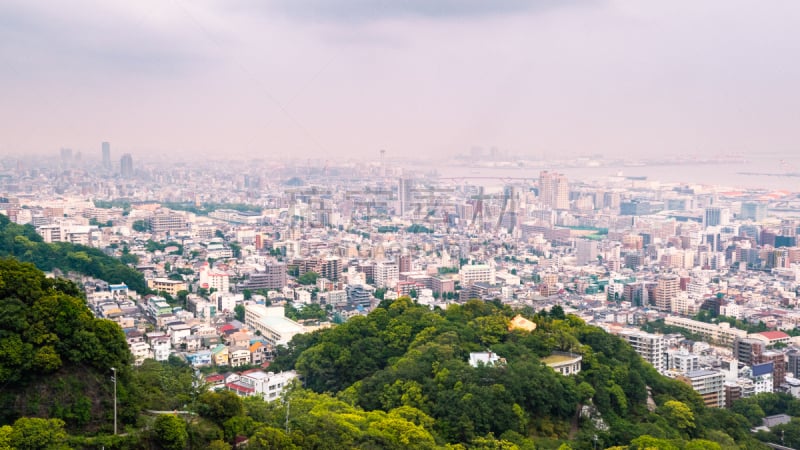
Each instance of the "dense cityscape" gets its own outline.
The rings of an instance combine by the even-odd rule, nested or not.
[[[64,242],[95,248],[128,264],[142,274],[147,288],[55,268],[56,275],[68,277],[83,287],[88,304],[96,317],[113,320],[123,329],[135,365],[176,358],[201,371],[210,387],[273,401],[299,376],[295,370],[273,372],[269,365],[293,337],[366,316],[383,302],[407,296],[433,311],[477,300],[537,311],[562,310],[623,339],[659,373],[692,386],[708,408],[731,408],[736,400],[774,391],[800,397],[800,314],[796,310],[800,274],[798,194],[787,190],[742,189],[693,183],[664,183],[641,176],[626,177],[611,165],[607,176],[594,180],[569,179],[552,166],[536,168],[537,161],[511,161],[525,176],[478,176],[482,155],[494,163],[499,157],[475,151],[451,164],[463,166],[466,176],[447,177],[388,160],[382,150],[373,161],[315,165],[313,161],[139,162],[129,153],[115,159],[109,143],[103,142],[97,155],[81,155],[66,149],[47,161],[7,158],[3,163],[1,212],[14,223],[31,225],[46,243]],[[581,372],[581,354],[559,351],[542,361],[566,377]],[[495,364],[508,356],[488,350],[470,353],[470,364]],[[519,315],[510,326],[534,331],[537,325]],[[790,421],[785,414],[765,419],[765,427]],[[603,166],[609,163],[597,157],[587,163]],[[587,160],[572,160],[570,166],[586,164]]]

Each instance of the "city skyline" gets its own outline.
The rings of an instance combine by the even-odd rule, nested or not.
[[[786,0],[765,7],[754,2],[707,2],[689,5],[627,1],[517,2],[361,2],[355,0],[298,4],[294,2],[99,2],[84,0],[69,5],[13,0],[0,6],[3,19],[1,55],[7,70],[0,72],[3,93],[1,154],[52,154],[63,146],[97,156],[99,141],[113,142],[115,154],[192,156],[348,158],[376,157],[380,148],[390,157],[457,154],[479,145],[525,156],[599,154],[612,157],[651,156],[661,154],[792,153],[796,136],[791,119],[797,115],[797,62],[788,57],[800,43],[793,25],[800,14],[800,6]]]

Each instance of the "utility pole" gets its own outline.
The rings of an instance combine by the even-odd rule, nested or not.
[[[111,367],[112,373],[113,371],[112,379],[114,386],[114,402],[113,406],[114,420],[114,435],[118,434],[117,433],[117,385],[116,368]]]
[[[288,436],[289,433],[289,427],[290,407],[290,401],[287,395],[286,404],[286,410],[285,427],[285,431]]]

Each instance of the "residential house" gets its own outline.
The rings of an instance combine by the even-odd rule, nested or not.
[[[229,351],[228,347],[222,344],[218,344],[215,348],[210,351],[213,356],[213,361],[216,366],[229,366]]]

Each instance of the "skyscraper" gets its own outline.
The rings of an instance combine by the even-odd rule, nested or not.
[[[120,175],[125,178],[132,177],[133,173],[133,163],[132,156],[128,153],[122,155],[120,162]]]
[[[405,215],[411,208],[412,196],[411,190],[413,182],[411,179],[400,178],[398,182],[398,215],[401,216]]]
[[[102,142],[101,146],[102,150],[102,163],[104,168],[109,169],[111,168],[110,149],[110,143],[108,142]]]
[[[543,205],[548,206],[552,209],[569,209],[569,186],[568,181],[565,175],[553,172],[545,171],[541,171],[539,181],[539,197],[540,201]]]
[[[730,214],[728,209],[714,206],[710,206],[705,208],[704,220],[704,226],[708,227],[726,225],[729,223],[729,218]]]
[[[761,222],[766,218],[767,212],[767,204],[763,202],[753,201],[751,202],[743,202],[741,206],[741,213],[740,215],[742,219],[748,219],[757,222]]]

